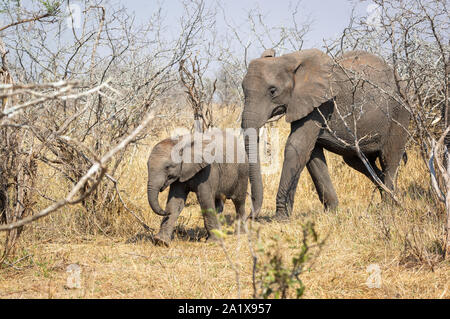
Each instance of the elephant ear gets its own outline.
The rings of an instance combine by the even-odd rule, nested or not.
[[[287,106],[286,115],[286,121],[290,123],[306,116],[323,103],[334,97],[331,90],[331,77],[333,65],[331,59],[325,54],[319,50],[315,49],[310,49],[288,54],[283,56],[287,61],[289,72],[292,72],[294,77],[294,85],[289,102]]]
[[[179,181],[181,182],[185,182],[193,177],[200,171],[204,168],[210,165],[212,163],[207,162],[203,155],[203,151],[207,146],[212,147],[211,141],[205,141],[203,138],[203,134],[199,134],[198,140],[194,138],[193,142],[187,143],[182,149],[181,151],[184,155],[187,151],[190,156],[182,156],[183,160],[181,165],[181,169]]]
[[[184,163],[183,161],[181,169],[181,174],[179,180],[181,182],[185,182],[193,177],[201,170],[211,164],[205,162],[197,163]]]
[[[271,57],[275,57],[275,50],[273,49],[268,49],[266,50],[262,53],[261,58]]]

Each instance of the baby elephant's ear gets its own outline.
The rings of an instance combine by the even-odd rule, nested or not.
[[[195,139],[192,143],[188,143],[182,150],[183,154],[183,160],[181,166],[181,171],[179,181],[184,182],[192,178],[201,170],[206,167],[210,165],[210,164],[204,156],[204,152],[206,147],[214,147],[214,145],[211,141],[207,142],[203,141],[203,136],[200,141]]]
[[[199,163],[187,163],[183,162],[182,165],[181,170],[181,174],[179,180],[181,182],[185,182],[193,177],[201,170],[211,164],[205,162]]]

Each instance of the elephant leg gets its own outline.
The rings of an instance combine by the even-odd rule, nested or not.
[[[348,157],[343,157],[345,163],[354,169],[363,174],[373,182],[381,192],[382,189],[375,180],[366,167],[362,161],[358,156],[346,156]],[[382,171],[377,167],[376,162],[377,155],[371,155],[367,157],[369,161],[369,163],[379,179],[384,182],[384,176]]]
[[[246,212],[245,209],[245,196],[243,199],[239,199],[233,200],[234,205],[235,207],[236,213],[235,232],[236,234],[245,233]]]
[[[160,229],[158,233],[154,238],[156,244],[160,245],[169,246],[175,225],[176,222],[183,208],[184,208],[188,192],[185,187],[184,184],[176,182],[170,186],[166,208],[166,211],[170,214],[163,218]]]
[[[216,229],[220,230],[220,224],[217,217],[217,213],[215,205],[215,200],[212,195],[212,191],[211,190],[200,187],[198,191],[197,196],[201,209],[204,221],[204,224],[207,231],[208,235],[207,241],[216,241],[218,238],[214,235],[213,230]]]
[[[279,187],[276,199],[276,219],[283,220],[288,219],[291,215],[296,189],[300,175],[310,158],[311,153],[314,148],[316,142],[320,131],[320,123],[311,115],[306,118],[292,123],[291,126],[291,132],[287,140],[284,155],[284,160]]]
[[[389,189],[393,192],[395,190],[397,173],[400,163],[405,153],[405,147],[409,134],[406,129],[409,123],[410,115],[406,109],[401,108],[396,112],[398,112],[396,120],[392,122],[388,137],[388,138],[384,144],[380,156],[380,162],[384,177],[384,183],[388,189]],[[381,194],[383,200],[390,203],[392,199],[390,195],[383,191]],[[394,109],[399,107],[396,102],[392,101],[392,108]]]
[[[398,147],[389,147],[389,146],[382,150],[380,158],[380,162],[383,173],[383,181],[386,186],[389,190],[393,192],[395,188],[397,172],[404,153],[404,148],[399,149]],[[383,201],[387,202],[391,202],[391,196],[384,191],[380,189],[381,196]]]
[[[223,212],[224,206],[224,201],[221,199],[217,199],[216,197],[215,202],[215,207],[218,214],[221,214]]]
[[[236,212],[235,233],[237,234],[241,233],[245,233],[245,228],[246,219],[250,217],[250,213],[248,216],[246,214],[245,205],[247,197],[248,179],[248,174],[246,168],[239,172],[239,176],[237,186],[235,189],[234,194],[231,198],[235,207]]]
[[[312,152],[311,157],[308,163],[307,162],[307,167],[316,189],[320,200],[324,206],[326,210],[331,209],[337,208],[338,204],[338,199],[329,174],[328,168],[322,147],[316,145]]]

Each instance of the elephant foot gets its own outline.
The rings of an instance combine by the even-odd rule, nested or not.
[[[158,246],[160,246],[169,247],[170,243],[170,238],[167,238],[167,236],[163,236],[163,235],[158,234],[154,236],[154,244]]]
[[[273,221],[278,222],[283,222],[285,223],[290,221],[290,216],[285,213],[279,213],[277,212],[273,218]]]
[[[253,213],[253,212],[249,214],[246,218],[247,220],[250,219],[254,221],[257,221],[263,219],[260,215],[260,211],[256,212],[258,213]]]
[[[276,212],[272,219],[273,221],[278,222],[287,222],[290,220],[292,213],[291,215],[293,208],[293,199],[288,196],[285,197],[280,199],[280,195],[277,195],[276,210]],[[292,198],[292,193],[291,196]]]
[[[242,222],[238,222],[236,225],[234,232],[234,234],[245,234],[246,232],[246,228],[244,223]]]
[[[339,205],[339,200],[338,202],[337,198],[330,198],[332,199],[324,200],[323,203],[325,212],[326,211],[336,211]]]
[[[327,212],[333,213],[337,212],[338,208],[338,205],[334,205],[330,206],[324,206],[324,212],[328,213]]]

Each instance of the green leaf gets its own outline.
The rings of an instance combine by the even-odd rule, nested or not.
[[[217,237],[221,239],[225,239],[227,236],[224,232],[218,229],[214,229],[210,231],[212,232],[211,233]]]

